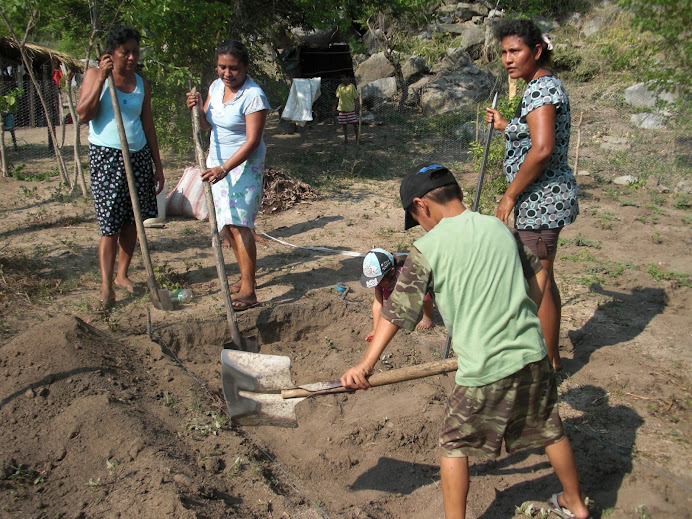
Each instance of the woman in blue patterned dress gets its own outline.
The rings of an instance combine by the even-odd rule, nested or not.
[[[504,171],[509,185],[494,215],[508,224],[510,214],[514,214],[514,224],[524,242],[541,261],[549,276],[538,312],[552,365],[556,370],[561,368],[558,346],[561,314],[561,301],[553,270],[559,233],[563,227],[574,222],[579,212],[576,181],[567,161],[567,155],[571,125],[569,100],[563,84],[546,69],[553,47],[550,41],[533,22],[526,20],[508,20],[495,28],[495,37],[500,41],[503,64],[511,79],[523,79],[527,85],[520,104],[513,118],[507,122],[496,109],[486,108],[486,121],[493,124],[494,129],[505,133],[506,145]]]
[[[240,268],[241,280],[230,287],[237,295],[231,300],[235,310],[244,310],[258,304],[255,289],[256,249],[254,235],[254,222],[259,211],[261,201],[264,164],[266,152],[263,135],[269,104],[263,91],[247,74],[249,63],[248,53],[244,45],[238,41],[226,40],[216,48],[216,69],[219,78],[210,85],[206,102],[202,104],[201,95],[187,94],[187,105],[191,110],[196,106],[200,113],[200,120],[203,130],[211,129],[209,154],[206,163],[207,169],[201,173],[202,179],[211,183],[219,231],[224,239],[230,243]]]

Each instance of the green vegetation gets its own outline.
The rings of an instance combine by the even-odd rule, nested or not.
[[[647,44],[642,46],[640,41],[635,47],[645,49],[646,54],[638,56],[639,65],[645,73],[644,78],[655,81],[659,88],[667,89],[671,85],[676,85],[681,93],[680,102],[692,92],[692,79],[687,71],[691,68],[690,56],[692,52],[692,40],[689,35],[692,24],[692,10],[687,0],[620,0],[619,4],[632,13],[632,25],[638,30],[649,36]]]
[[[647,272],[657,281],[672,281],[675,285],[679,286],[692,287],[692,279],[690,279],[690,275],[686,273],[682,273],[671,271],[665,271],[659,267],[651,263]]]
[[[564,240],[564,243],[571,243],[579,247],[583,247],[601,249],[602,247],[601,242],[596,242],[586,239],[582,234],[578,234],[574,239],[570,240]]]

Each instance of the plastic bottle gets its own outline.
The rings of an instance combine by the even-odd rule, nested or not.
[[[192,291],[188,289],[180,289],[173,291],[170,295],[172,302],[185,303],[189,303],[192,298]]]

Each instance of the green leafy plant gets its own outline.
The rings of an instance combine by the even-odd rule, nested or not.
[[[665,280],[672,281],[679,286],[692,287],[692,281],[689,274],[670,271],[665,271],[659,267],[651,263],[647,272],[655,279],[659,281]]]
[[[9,113],[16,114],[18,108],[17,104],[18,98],[22,96],[25,92],[21,89],[17,88],[10,91],[3,95],[0,95],[0,114],[7,114]]]

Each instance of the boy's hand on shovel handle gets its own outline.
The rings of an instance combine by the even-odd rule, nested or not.
[[[343,387],[347,387],[353,389],[367,389],[370,387],[367,378],[372,372],[372,367],[365,363],[361,362],[344,373],[340,379],[340,381]]]

